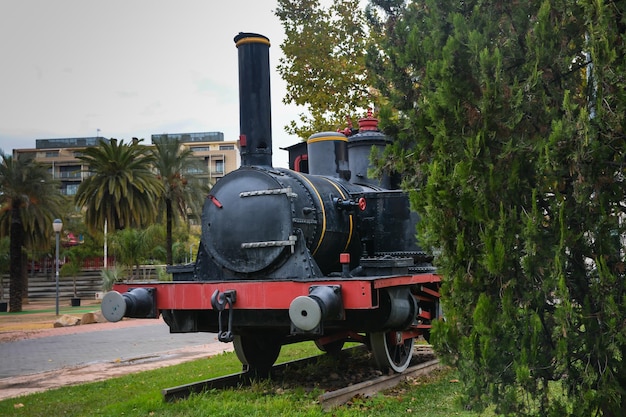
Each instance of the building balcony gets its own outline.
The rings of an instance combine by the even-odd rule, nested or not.
[[[76,179],[81,180],[82,178],[81,171],[72,171],[68,172],[62,172],[58,173],[58,177],[56,178],[65,179]]]

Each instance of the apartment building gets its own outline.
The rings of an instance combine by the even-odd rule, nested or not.
[[[87,174],[81,161],[77,158],[86,147],[95,146],[102,140],[108,141],[108,138],[98,137],[83,137],[76,138],[36,139],[36,148],[16,149],[13,150],[13,157],[24,156],[43,164],[50,166],[50,171],[54,178],[61,181],[61,190],[64,195],[75,195],[80,184]]]
[[[78,158],[86,147],[95,146],[101,141],[109,141],[110,139],[103,137],[82,137],[75,138],[36,139],[36,148],[13,149],[13,157],[23,155],[45,165],[49,165],[51,174],[61,182],[61,190],[64,195],[75,195],[81,182],[88,174],[88,168]],[[225,141],[223,132],[198,132],[196,133],[181,133],[152,135],[152,142],[163,139],[180,139],[182,143],[193,151],[193,155],[206,163],[207,171],[204,175],[208,183],[213,184],[226,174],[238,168],[240,164],[239,141]]]
[[[209,183],[213,184],[226,174],[238,168],[241,163],[238,141],[224,141],[224,134],[221,132],[202,132],[198,133],[180,133],[153,135],[151,136],[152,142],[164,139],[178,139],[193,152],[194,157],[204,160],[207,169],[206,178]]]

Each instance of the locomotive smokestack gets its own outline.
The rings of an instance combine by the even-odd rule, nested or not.
[[[240,152],[243,166],[272,166],[271,105],[270,101],[269,58],[269,51],[270,43],[267,37],[253,33],[239,33],[234,39],[238,52],[239,76],[240,124]]]

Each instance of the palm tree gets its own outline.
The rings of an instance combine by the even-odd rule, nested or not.
[[[10,280],[9,306],[11,312],[20,312],[22,308],[26,261],[23,255],[23,248],[28,241],[33,244],[49,238],[53,219],[60,213],[63,199],[58,182],[53,180],[46,166],[22,157],[14,158],[8,155],[2,154],[2,160],[0,164],[0,234],[10,236],[10,264],[9,268]]]
[[[118,259],[120,263],[127,267],[130,272],[131,280],[136,275],[132,270],[136,267],[137,278],[139,275],[139,267],[143,256],[146,250],[146,245],[145,234],[140,230],[133,228],[127,228],[117,232],[113,235],[112,242],[112,246],[116,251],[118,255],[117,259]]]
[[[82,271],[85,260],[95,255],[93,248],[88,245],[82,244],[77,244],[79,245],[72,246],[62,252],[62,256],[66,261],[60,270],[60,276],[71,276],[73,281],[73,297],[78,299],[77,286],[77,277]]]
[[[155,160],[154,165],[162,182],[164,190],[161,196],[161,202],[164,206],[166,215],[166,263],[171,266],[173,262],[172,248],[173,244],[172,231],[174,221],[178,218],[173,211],[176,211],[180,217],[184,219],[188,216],[189,212],[197,214],[202,205],[203,196],[208,191],[208,187],[203,187],[198,176],[206,171],[206,167],[197,159],[193,157],[193,150],[183,146],[179,139],[162,139],[155,142],[153,153]]]
[[[130,145],[112,138],[109,142],[101,141],[99,145],[85,149],[79,159],[88,165],[89,176],[80,184],[74,200],[78,206],[86,209],[85,222],[91,232],[97,232],[103,230],[106,221],[108,231],[119,230],[129,227],[143,227],[154,222],[158,213],[154,206],[164,188],[152,171],[153,154],[146,147],[140,144],[141,140],[134,138]]]
[[[160,225],[152,225],[146,229],[140,230],[133,228],[129,228],[116,232],[113,236],[112,245],[118,254],[120,262],[128,268],[130,272],[131,280],[135,275],[138,279],[140,274],[140,268],[141,262],[145,260],[148,255],[150,250],[155,245],[155,237],[159,235]]]

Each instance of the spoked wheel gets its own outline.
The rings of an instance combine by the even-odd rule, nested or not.
[[[238,335],[234,337],[233,343],[235,352],[238,358],[243,365],[245,370],[261,377],[266,377],[279,355],[282,345],[281,338],[271,334],[269,335]]]
[[[402,341],[402,332],[389,331],[391,332],[383,332],[373,333],[369,334],[371,350],[378,366],[382,370],[392,369],[394,372],[400,373],[407,369],[412,358],[414,343],[414,338],[409,338]]]

